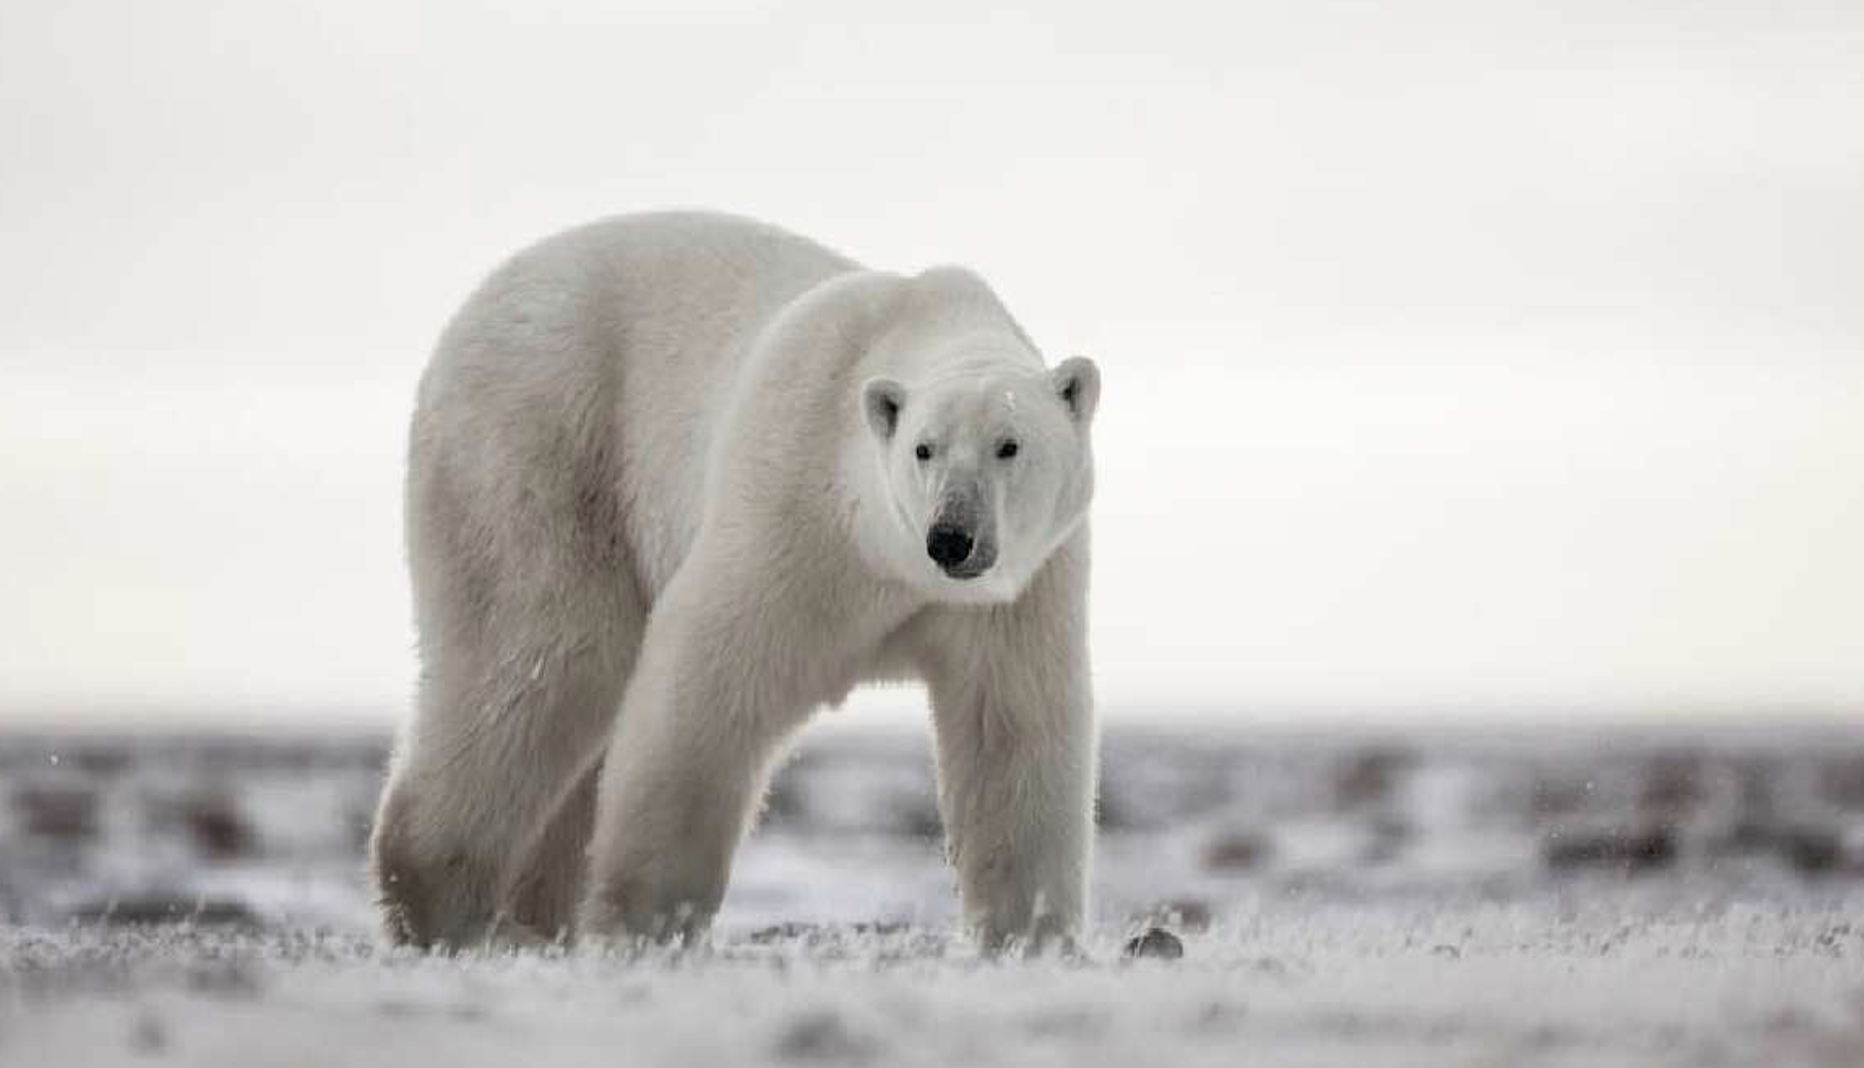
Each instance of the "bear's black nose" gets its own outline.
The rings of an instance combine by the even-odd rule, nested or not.
[[[927,543],[927,554],[942,568],[948,570],[964,562],[971,554],[974,543],[972,536],[962,528],[947,524],[936,524],[931,528]]]

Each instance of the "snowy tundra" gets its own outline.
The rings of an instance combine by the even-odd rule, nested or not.
[[[406,519],[422,668],[419,694],[378,811],[372,867],[392,937],[421,946],[557,937],[682,939],[703,931],[722,900],[731,863],[786,739],[813,713],[865,681],[923,679],[935,710],[940,809],[967,916],[988,946],[1071,937],[1085,916],[1097,755],[1085,636],[1092,423],[1100,384],[1094,364],[1076,357],[1051,369],[987,284],[965,269],[942,267],[911,276],[875,271],[773,227],[717,214],[673,213],[620,217],[554,236],[520,253],[494,272],[448,326],[422,382],[410,440]]]

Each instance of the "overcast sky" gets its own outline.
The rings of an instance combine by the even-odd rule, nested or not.
[[[1864,4],[1742,3],[1036,5],[700,4],[71,3],[10,4],[0,32],[0,720],[211,712],[282,718],[397,715],[413,685],[397,486],[411,389],[442,321],[499,257],[544,233],[608,213],[666,206],[714,206],[769,218],[887,269],[964,261],[990,278],[1052,358],[1086,352],[1103,367],[1093,632],[1099,693],[1109,714],[1630,714],[1864,710]]]

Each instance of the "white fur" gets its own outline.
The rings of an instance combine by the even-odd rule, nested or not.
[[[497,936],[673,937],[700,933],[722,899],[730,864],[784,742],[812,712],[868,680],[924,678],[933,697],[942,811],[967,913],[988,943],[1071,934],[1085,917],[1096,757],[1086,640],[1090,426],[1099,383],[1092,364],[1076,358],[1051,372],[986,285],[968,271],[940,267],[911,278],[868,270],[801,238],[742,219],[685,212],[616,218],[556,236],[520,253],[491,276],[450,324],[422,383],[411,436],[406,522],[423,668],[418,705],[400,744],[371,844],[375,875],[393,937],[422,944],[462,945]],[[928,527],[959,497],[994,538],[995,564],[976,578],[953,578],[927,555]],[[938,445],[931,461],[913,455],[919,442]]]

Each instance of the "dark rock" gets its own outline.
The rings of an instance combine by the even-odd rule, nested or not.
[[[1124,947],[1124,956],[1129,959],[1145,959],[1178,960],[1184,956],[1183,943],[1176,935],[1162,927],[1153,927],[1129,940]]]
[[[178,793],[160,792],[147,796],[144,803],[148,825],[156,833],[177,835],[190,843],[201,857],[214,861],[251,858],[257,854],[257,837],[234,795],[221,783],[193,785]]]
[[[14,794],[14,804],[20,815],[24,830],[28,835],[68,843],[91,840],[99,831],[98,795],[91,787],[81,785],[40,784],[22,787]]]
[[[1630,873],[1648,873],[1673,866],[1678,851],[1675,833],[1666,827],[1630,828],[1614,826],[1600,829],[1571,829],[1551,831],[1543,843],[1543,858],[1548,867],[1556,871],[1570,871],[1582,869],[1615,869]]]
[[[1252,870],[1260,866],[1273,852],[1272,842],[1263,835],[1252,831],[1234,830],[1219,835],[1206,844],[1203,854],[1203,865],[1210,870],[1224,872],[1239,872]]]
[[[201,855],[214,860],[226,860],[252,857],[257,851],[257,837],[231,797],[224,794],[200,794],[183,802],[180,815],[192,841]]]
[[[1384,804],[1392,797],[1398,783],[1414,762],[1410,753],[1391,748],[1372,748],[1364,751],[1351,758],[1335,780],[1335,801],[1339,808],[1349,810]]]

